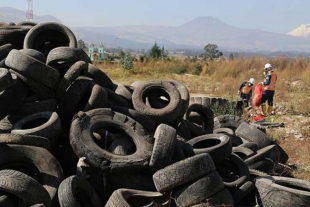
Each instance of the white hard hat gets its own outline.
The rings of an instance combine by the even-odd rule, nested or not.
[[[266,63],[264,69],[270,71],[268,70],[272,70],[272,65],[270,63]]]
[[[253,86],[255,83],[255,79],[254,78],[250,78],[248,82],[249,84],[250,82]]]

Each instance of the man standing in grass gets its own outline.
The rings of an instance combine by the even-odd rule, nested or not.
[[[251,78],[247,81],[242,82],[240,86],[239,87],[238,91],[238,95],[240,95],[240,101],[242,101],[244,103],[245,107],[249,106],[249,105],[251,102],[252,92],[253,86],[255,82],[255,79],[253,78]]]
[[[261,82],[262,86],[264,87],[262,97],[262,102],[261,107],[263,115],[266,116],[272,114],[274,114],[273,107],[273,99],[275,92],[275,88],[277,80],[277,76],[271,64],[270,63],[266,63],[264,69],[265,78],[264,82]],[[266,100],[268,104],[268,109],[267,111]]]

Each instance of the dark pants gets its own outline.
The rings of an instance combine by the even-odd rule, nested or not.
[[[273,106],[273,99],[275,92],[275,91],[268,90],[264,90],[262,96],[262,104],[264,104],[267,100],[267,102],[269,106]]]
[[[249,106],[250,100],[251,98],[250,94],[245,94],[241,93],[240,96],[240,101],[244,101],[243,102],[245,106],[245,107]]]

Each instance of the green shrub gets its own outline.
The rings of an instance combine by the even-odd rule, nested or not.
[[[200,64],[198,65],[194,68],[193,73],[195,75],[200,75],[202,71],[202,67]]]

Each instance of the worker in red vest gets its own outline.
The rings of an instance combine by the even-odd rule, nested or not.
[[[270,63],[266,63],[264,69],[265,78],[264,82],[260,83],[264,86],[262,97],[262,105],[261,103],[262,114],[266,116],[272,114],[274,114],[273,107],[273,98],[275,93],[275,89],[277,80],[277,76],[271,64]],[[266,100],[268,104],[268,108],[267,110],[266,102]]]
[[[254,83],[255,85],[255,80],[254,78],[250,78],[248,81],[244,81],[239,87],[238,91],[238,95],[240,95],[240,100],[244,102],[245,104],[245,106],[249,106],[249,103],[251,103],[252,91]]]

